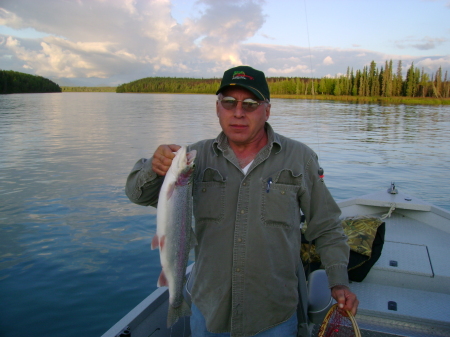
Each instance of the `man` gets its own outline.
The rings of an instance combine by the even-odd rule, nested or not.
[[[340,211],[323,182],[316,154],[306,145],[275,133],[268,123],[271,107],[269,90],[264,73],[247,66],[240,66],[225,71],[220,87],[217,92],[216,112],[223,132],[215,139],[204,140],[189,146],[197,151],[193,190],[195,227],[198,244],[195,249],[196,262],[189,283],[193,301],[191,322],[192,336],[276,336],[296,336],[297,325],[298,283],[301,238],[300,221],[302,210],[308,224],[305,236],[309,241],[315,240],[316,248],[326,269],[332,294],[342,308],[356,314],[358,300],[348,287],[347,269],[349,249],[339,221]],[[126,191],[131,201],[144,205],[156,205],[160,187],[179,145],[160,145],[150,160],[143,159],[137,162],[127,180]]]

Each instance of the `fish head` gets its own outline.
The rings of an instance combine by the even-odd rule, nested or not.
[[[196,155],[196,150],[192,150],[189,152],[187,152],[187,148],[184,146],[177,151],[170,168],[168,174],[172,175],[179,185],[184,185],[190,182],[192,178],[192,173],[194,170],[194,162]]]

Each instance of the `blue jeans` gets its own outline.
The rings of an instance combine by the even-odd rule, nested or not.
[[[199,309],[192,303],[192,314],[190,319],[191,335],[193,337],[230,337],[230,333],[212,333],[207,331],[205,319]],[[285,322],[278,325],[270,329],[254,335],[254,337],[297,337],[297,317],[296,312],[290,319]]]

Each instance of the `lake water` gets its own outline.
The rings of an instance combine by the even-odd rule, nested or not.
[[[214,138],[220,131],[215,111],[215,96],[202,95],[86,93],[60,93],[51,94],[0,95],[0,336],[99,336],[156,288],[156,281],[160,271],[158,251],[150,251],[150,242],[155,230],[155,209],[133,205],[124,194],[125,179],[138,158],[149,157],[160,143],[188,144],[206,138]],[[387,106],[324,101],[273,99],[270,122],[277,132],[306,143],[318,153],[327,184],[335,198],[339,200],[388,188],[392,180],[400,190],[450,210],[450,138],[447,133],[450,128],[450,106]]]

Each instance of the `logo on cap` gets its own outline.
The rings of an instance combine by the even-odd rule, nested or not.
[[[254,78],[250,76],[245,74],[245,72],[241,71],[235,71],[233,74],[232,80],[237,80],[235,79],[244,80],[248,79],[253,80]]]

